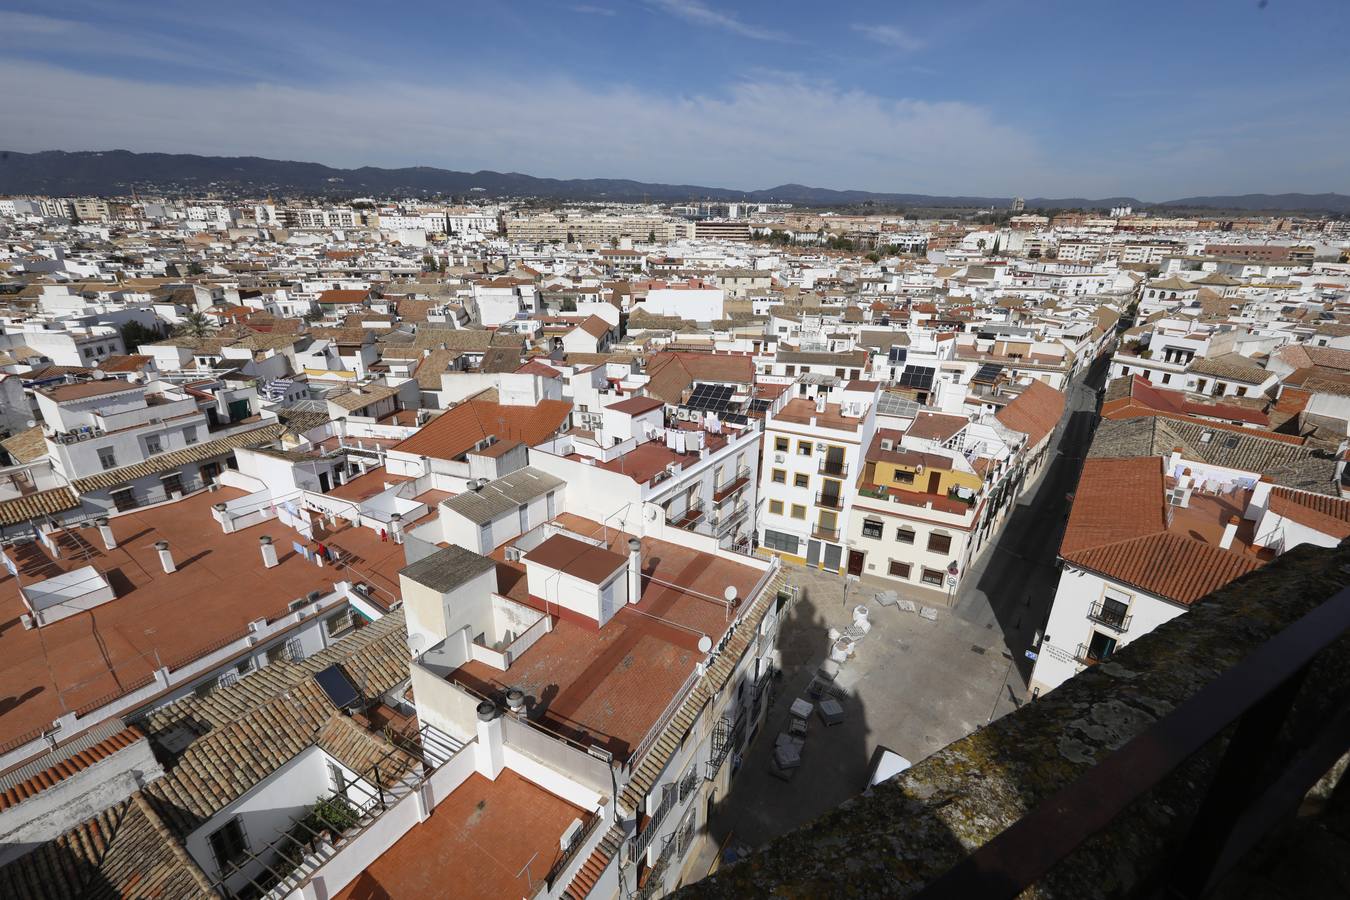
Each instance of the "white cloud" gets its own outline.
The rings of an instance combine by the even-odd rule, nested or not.
[[[862,35],[873,42],[895,49],[907,52],[913,52],[921,49],[925,43],[897,26],[882,24],[868,24],[856,23],[851,26],[852,30]]]
[[[735,16],[710,7],[699,0],[647,0],[652,6],[695,25],[722,30],[743,37],[764,41],[794,42],[790,36],[782,32],[746,23]]]
[[[53,67],[0,62],[0,83],[24,86],[7,99],[5,149],[121,149],[311,160],[339,166],[431,165],[464,170],[490,169],[553,177],[609,177],[759,189],[786,182],[901,192],[1007,192],[1008,174],[1038,167],[1036,148],[1026,136],[967,103],[890,99],[779,75],[735,83],[717,94],[678,97],[626,88],[590,88],[565,79],[433,85],[365,81],[321,89],[265,84],[203,86],[153,83],[84,74]]]

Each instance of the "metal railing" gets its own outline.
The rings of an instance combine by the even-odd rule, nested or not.
[[[842,508],[842,495],[836,492],[827,492],[821,491],[816,494],[816,505],[818,506],[837,510]]]
[[[838,541],[840,532],[838,528],[828,528],[817,525],[812,528],[812,536],[816,538],[831,541]]]
[[[1343,707],[1318,720],[1287,758],[1280,759],[1279,740],[1304,681],[1323,653],[1350,630],[1350,588],[1345,588],[1265,642],[1149,727],[929,884],[917,896],[929,900],[958,897],[1014,898],[1033,885],[1092,836],[1108,828],[1132,805],[1153,792],[1193,755],[1215,742],[1236,723],[1184,838],[1173,856],[1158,861],[1158,895],[1196,899],[1205,895],[1273,829],[1292,815],[1314,784],[1350,749],[1350,708]]]
[[[673,783],[668,783],[661,786],[662,794],[661,802],[651,815],[644,829],[635,834],[630,845],[630,859],[638,860],[646,851],[657,834],[660,826],[670,809],[674,807],[678,793],[678,786]]]
[[[1110,659],[1114,649],[1105,653],[1099,653],[1093,650],[1089,643],[1080,643],[1075,650],[1074,659],[1082,665],[1092,666]]]
[[[740,466],[731,478],[714,488],[713,496],[714,502],[720,502],[748,483],[750,471],[749,466]]]
[[[588,839],[600,825],[603,821],[603,816],[593,813],[585,821],[582,827],[573,837],[567,848],[561,850],[559,855],[550,868],[544,879],[547,886],[551,889],[556,881],[586,843]]]
[[[656,863],[650,871],[643,887],[634,894],[636,900],[650,900],[663,894],[665,886],[664,881],[665,872],[676,845],[675,834],[669,835]]]
[[[848,466],[846,462],[824,459],[819,462],[818,470],[818,474],[841,478],[847,476],[848,472]]]
[[[715,727],[712,739],[712,751],[705,774],[706,779],[710,781],[715,780],[722,765],[740,739],[745,727],[746,717],[742,716],[734,725],[728,723],[726,719],[720,719]]]
[[[1128,628],[1132,617],[1124,613],[1106,608],[1105,601],[1098,601],[1091,606],[1088,615],[1089,619],[1109,627],[1118,632],[1124,633]]]

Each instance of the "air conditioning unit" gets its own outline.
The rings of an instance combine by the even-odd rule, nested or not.
[[[506,548],[504,552],[505,560],[509,562],[519,562],[523,554],[519,547],[512,546]]]
[[[780,464],[785,463],[785,455],[781,453],[776,453],[774,457],[775,463]]]

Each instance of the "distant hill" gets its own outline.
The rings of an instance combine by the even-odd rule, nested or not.
[[[367,195],[377,197],[433,195],[552,198],[556,199],[673,202],[695,200],[779,201],[808,206],[841,206],[867,203],[932,208],[1008,208],[1012,199],[1005,197],[946,196],[827,189],[791,183],[752,191],[684,184],[647,183],[622,179],[554,179],[491,171],[466,172],[427,167],[338,169],[315,163],[248,157],[213,157],[185,154],[138,153],[115,150],[23,153],[0,150],[0,194],[93,195],[125,195],[137,191],[190,195],[211,191],[252,195],[349,197]],[[1152,205],[1241,210],[1350,212],[1350,196],[1330,193],[1313,195],[1293,194],[1188,198]],[[1141,209],[1150,205],[1129,197],[1105,198],[1027,199],[1028,208],[1106,208],[1125,205]]]

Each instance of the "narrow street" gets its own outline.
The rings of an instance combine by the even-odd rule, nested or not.
[[[953,613],[970,622],[999,630],[1013,659],[1007,686],[995,708],[994,718],[1024,702],[1033,662],[1025,654],[1048,615],[1060,574],[1054,563],[1069,507],[1068,496],[1075,488],[1082,462],[1094,433],[1097,410],[1097,396],[1109,367],[1109,355],[1097,360],[1082,377],[1070,384],[1064,415],[1052,439],[1054,456],[1034,488],[1021,498],[994,544],[987,550],[965,580]]]

